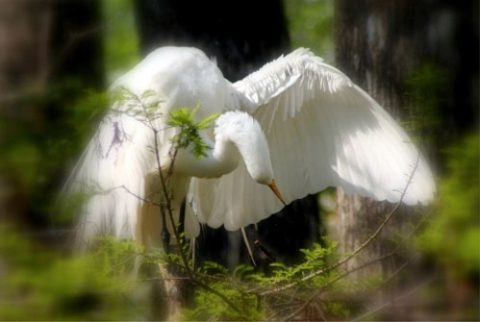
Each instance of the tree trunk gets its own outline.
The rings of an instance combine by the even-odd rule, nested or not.
[[[36,112],[32,107],[18,104],[25,95],[31,94],[44,88],[46,84],[49,64],[49,50],[48,45],[50,38],[49,27],[51,20],[51,10],[46,1],[8,0],[0,2],[0,48],[0,106],[0,120],[3,124],[0,128],[0,145],[8,145],[7,138],[9,134],[6,129],[7,122],[18,119],[29,118],[34,118]],[[26,217],[26,197],[21,184],[5,172],[0,174],[0,212],[3,220],[25,223],[28,219]]]
[[[414,120],[406,124],[414,136],[419,138],[437,171],[441,171],[443,167],[442,155],[438,152],[465,133],[477,127],[478,111],[476,107],[479,92],[474,88],[478,85],[478,24],[478,2],[460,2],[453,4],[449,1],[431,1],[335,0],[335,26],[336,60],[338,67],[377,100],[394,118]],[[338,234],[342,250],[348,253],[357,248],[378,226],[392,206],[356,196],[350,196],[338,190]],[[405,206],[371,246],[363,252],[361,257],[349,262],[349,268],[356,267],[360,263],[387,255],[396,245],[391,241],[396,234],[404,234],[417,219]],[[356,273],[357,278],[379,274],[386,278],[406,261],[397,255],[380,261]],[[412,319],[408,312],[404,312],[400,319]],[[400,318],[392,310],[390,317]],[[409,275],[419,274],[413,269]]]
[[[51,157],[51,145],[61,140],[68,140],[72,128],[65,121],[65,116],[73,114],[67,110],[74,105],[76,101],[84,95],[87,88],[103,88],[103,70],[100,2],[92,0],[53,1],[49,0],[5,0],[0,2],[0,77],[0,149],[4,154],[0,163],[0,208],[2,217],[31,228],[45,237],[46,226],[51,227],[52,216],[47,205],[63,179],[61,168],[61,161]],[[16,163],[9,159],[19,158],[20,163]],[[24,153],[20,147],[31,153]],[[28,178],[25,173],[33,175]]]
[[[409,19],[415,19],[408,11],[412,8],[412,1],[373,1],[367,0],[354,2],[338,0],[335,9],[336,65],[372,96],[388,111],[396,118],[405,114],[405,102],[403,94],[404,90],[403,85],[408,74],[414,66],[415,62],[412,56],[415,45],[411,38],[413,25]],[[391,206],[387,203],[376,202],[365,198],[349,195],[338,189],[337,197],[339,222],[339,238],[342,251],[348,253],[357,248],[379,225]],[[382,231],[382,236],[363,252],[361,259],[358,257],[347,264],[349,269],[357,266],[363,261],[381,257],[389,252],[392,247],[388,237],[393,232],[389,229]],[[383,274],[394,271],[389,258],[356,273],[357,276],[371,276],[378,273]],[[403,221],[398,213],[396,217],[396,224],[390,223],[389,227],[401,225]]]
[[[102,6],[100,1],[96,0],[70,0],[68,1],[56,0],[53,3],[53,21],[51,29],[52,36],[51,47],[52,57],[51,82],[57,83],[75,80],[78,82],[80,87],[100,90],[105,88],[105,67],[103,53],[103,34],[104,24],[102,20]]]

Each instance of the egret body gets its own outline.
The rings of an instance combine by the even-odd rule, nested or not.
[[[145,98],[145,105],[117,101],[102,121],[68,182],[69,191],[86,191],[93,186],[97,188],[81,209],[80,238],[87,242],[97,234],[111,234],[118,237],[135,239],[147,244],[158,244],[160,228],[159,209],[146,200],[161,200],[162,196],[158,173],[158,160],[161,171],[170,173],[172,208],[177,213],[185,196],[190,209],[186,219],[186,234],[193,236],[198,234],[198,222],[214,227],[224,226],[227,230],[235,230],[257,222],[280,210],[283,206],[275,182],[287,203],[329,187],[340,186],[349,193],[354,193],[380,200],[398,202],[405,191],[402,201],[408,204],[423,204],[432,200],[435,189],[430,169],[407,135],[377,103],[346,76],[305,49],[299,49],[266,65],[256,72],[235,83],[226,80],[214,62],[197,48],[165,47],[154,51],[135,67],[115,82],[113,88],[125,87],[140,99],[147,90],[155,94]],[[198,133],[209,148],[204,158],[197,158],[189,148],[178,150],[173,158],[171,141],[181,130],[168,124],[170,114],[181,107],[198,108],[195,118],[200,120],[214,113],[221,113],[212,129],[204,129]],[[141,116],[147,102],[155,99],[159,101],[154,119],[144,120]],[[157,143],[158,153],[153,153],[151,147]],[[264,186],[269,184],[279,198]]]

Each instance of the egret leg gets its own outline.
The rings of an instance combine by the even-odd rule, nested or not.
[[[179,220],[178,229],[177,231],[179,235],[181,240],[180,242],[182,245],[184,241],[183,232],[184,234],[185,224],[186,206],[186,198],[184,198],[181,204],[179,216]]]
[[[194,272],[196,265],[195,266],[196,259],[196,239],[195,237],[191,239],[191,246],[192,264],[192,269]]]
[[[253,254],[248,237],[247,238],[246,232],[244,227],[242,227],[241,230],[244,241],[245,244],[251,260],[253,265],[256,266],[256,263]]]
[[[169,253],[170,251],[170,234],[167,227],[166,212],[164,207],[163,204],[160,208],[160,212],[162,224],[162,228],[161,235],[163,247],[165,251],[165,252]]]
[[[272,255],[263,245],[259,239],[260,238],[256,238],[254,242],[255,247],[262,252],[263,255],[267,257],[270,261],[275,262],[276,260],[275,256]],[[258,233],[258,227],[257,223],[255,223],[254,228],[255,228],[255,232]]]
[[[275,256],[272,255],[270,251],[269,251],[264,247],[259,239],[256,239],[254,243],[255,247],[261,251],[263,255],[267,257],[270,261],[275,262],[276,260]]]

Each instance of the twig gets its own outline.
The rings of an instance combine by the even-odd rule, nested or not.
[[[117,188],[122,188],[128,193],[134,196],[140,200],[146,203],[149,203],[156,206],[160,207],[162,206],[161,203],[158,203],[152,200],[144,198],[135,193],[130,190],[124,185],[121,186]]]
[[[192,278],[191,281],[199,286],[203,288],[222,299],[227,304],[238,313],[240,313],[240,315],[242,311],[231,301],[224,295],[198,279]],[[241,319],[246,320],[247,320],[245,316],[240,316]]]
[[[329,266],[313,272],[303,277],[300,281],[296,281],[282,286],[271,289],[260,293],[263,296],[282,291],[291,288],[295,286],[301,282],[305,282],[317,276],[333,270],[349,261],[359,253],[365,248],[376,238],[383,228],[389,221],[392,217],[395,212],[400,208],[400,202],[387,216],[374,233],[366,240],[352,253],[344,258]]]
[[[152,121],[149,116],[148,112],[148,108],[143,101],[136,93],[130,92],[129,94],[137,101],[139,102],[141,106],[145,113],[146,118],[148,122],[149,126],[153,132],[154,138],[154,152],[157,165],[157,169],[161,184],[164,197],[166,204],[166,208],[169,219],[172,226],[174,235],[177,242],[180,246],[180,255],[183,263],[189,275],[192,275],[188,262],[184,253],[183,253],[181,240],[179,235],[175,227],[175,222],[171,205],[171,199],[168,193],[168,189],[166,183],[166,179],[161,169],[161,165],[158,136],[159,130],[153,125]],[[164,208],[160,206],[161,217],[162,215],[162,221],[164,224],[164,229],[166,229],[165,215],[162,210]]]
[[[143,282],[148,281],[157,281],[178,280],[188,280],[191,278],[187,277],[156,277],[152,278],[146,278],[139,280]]]
[[[66,43],[55,58],[54,60],[55,64],[52,64],[51,69],[50,67],[49,75],[53,74],[60,66],[63,62],[65,58],[77,44],[79,42],[97,33],[100,33],[105,28],[105,25],[95,26],[84,30],[72,32],[71,31]]]
[[[190,281],[217,296],[238,313],[241,314],[241,310],[231,301],[224,295],[203,282],[195,277],[195,273],[191,269],[189,265],[185,254],[183,250],[183,243],[175,226],[170,196],[168,194],[168,189],[166,183],[166,179],[161,169],[161,164],[159,147],[158,136],[158,130],[153,125],[152,120],[148,117],[147,108],[139,96],[134,93],[131,93],[132,97],[140,103],[146,115],[149,126],[152,130],[154,135],[154,151],[157,165],[158,173],[160,179],[165,200],[166,200],[166,207],[170,222],[173,228],[173,233],[178,244],[180,245],[179,250],[181,259]],[[175,149],[173,156],[175,157],[178,149]],[[166,175],[170,176],[173,170],[172,170]],[[171,169],[173,168],[174,158],[171,165]],[[242,320],[247,318],[241,316]]]
[[[334,280],[330,281],[319,289],[315,291],[313,295],[307,299],[305,303],[298,309],[286,317],[285,320],[289,320],[291,319],[300,312],[316,297],[328,287],[333,284],[345,277],[354,272],[362,269],[370,265],[383,260],[396,254],[402,245],[399,244],[389,253],[365,263],[361,265],[347,271],[340,275],[336,278]],[[382,284],[383,285],[387,284],[404,269],[408,266],[408,264],[414,259],[410,259],[405,262],[386,279]],[[420,220],[407,237],[407,239],[413,235],[421,226],[425,222],[426,216]]]
[[[106,195],[115,190],[120,189],[124,189],[125,191],[133,196],[138,199],[146,203],[147,203],[160,207],[162,203],[158,203],[150,199],[149,199],[142,197],[129,189],[129,188],[124,185],[119,185],[121,186],[116,186],[111,188],[93,192],[92,194],[95,195]]]
[[[313,272],[307,275],[298,281],[293,282],[282,286],[275,287],[260,293],[261,296],[265,296],[291,288],[299,284],[307,281],[317,276],[325,273],[329,271],[333,270],[349,261],[357,255],[364,249],[374,240],[375,240],[383,229],[400,207],[408,188],[411,183],[414,174],[418,166],[419,158],[418,156],[414,167],[412,172],[409,177],[406,185],[400,197],[399,201],[392,210],[388,213],[386,217],[379,226],[374,233],[367,238],[362,244],[349,255],[333,264],[327,267]]]
[[[431,276],[431,277],[424,281],[424,282],[414,286],[402,294],[394,298],[387,302],[381,304],[375,308],[372,309],[352,319],[352,321],[358,321],[363,319],[373,314],[383,310],[387,307],[394,303],[398,302],[399,300],[404,298],[413,294],[430,283],[436,278],[435,276]]]
[[[330,281],[314,292],[304,303],[303,305],[286,317],[285,316],[284,320],[291,320],[295,316],[306,308],[311,301],[322,293],[327,288],[338,281],[344,278],[352,273],[360,270],[378,262],[392,256],[396,253],[397,249],[389,253],[374,259],[354,268],[349,270],[338,276],[334,279]],[[402,265],[402,269],[406,266]],[[397,270],[394,274],[398,272]]]

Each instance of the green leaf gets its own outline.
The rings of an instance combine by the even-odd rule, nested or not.
[[[220,115],[220,113],[213,113],[197,123],[197,127],[200,129],[204,129],[208,128],[212,126],[212,122],[216,120]]]
[[[448,152],[448,175],[441,180],[439,187],[439,212],[433,216],[425,230],[419,238],[418,243],[421,249],[432,256],[459,276],[469,276],[478,275],[480,271],[480,225],[478,219],[478,209],[480,209],[480,171],[479,167],[480,153],[480,136],[476,133],[467,136],[460,142],[451,147]]]
[[[205,143],[200,135],[199,131],[211,127],[212,123],[219,115],[218,113],[210,115],[196,123],[194,116],[201,106],[197,105],[195,108],[191,109],[184,107],[178,109],[170,113],[170,117],[167,123],[170,126],[180,128],[180,133],[173,137],[172,140],[175,149],[184,149],[190,147],[192,152],[198,159],[206,156],[209,146]]]

